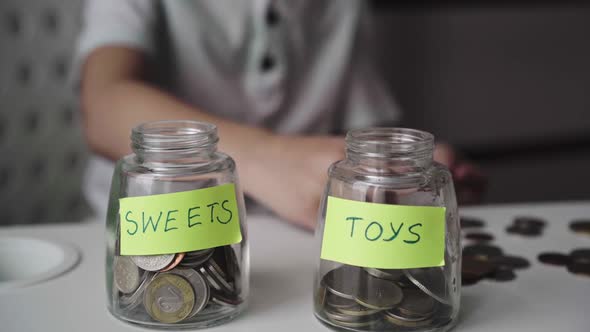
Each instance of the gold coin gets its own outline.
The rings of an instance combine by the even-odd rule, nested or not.
[[[147,312],[153,319],[163,323],[174,323],[182,321],[190,315],[195,303],[195,296],[193,288],[190,284],[184,277],[170,273],[162,273],[153,279],[147,287],[144,297],[144,306]]]

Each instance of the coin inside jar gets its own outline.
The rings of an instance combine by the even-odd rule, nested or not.
[[[322,280],[322,285],[330,292],[343,298],[354,300],[360,280],[362,269],[356,266],[344,265],[327,273]]]
[[[160,270],[160,272],[164,272],[169,271],[176,267],[182,260],[185,256],[185,253],[177,253],[174,258],[172,262],[166,267],[164,269]]]
[[[367,274],[362,278],[363,280],[359,286],[355,300],[360,304],[368,308],[380,310],[392,308],[402,301],[403,294],[401,288],[397,286],[394,282],[387,280],[374,277],[368,274]]]
[[[439,302],[445,304],[450,304],[448,299],[447,282],[443,267],[435,267],[433,268],[423,268],[403,270],[408,279],[418,288]]]
[[[133,293],[139,286],[141,280],[140,275],[140,270],[129,257],[125,256],[116,256],[114,259],[114,282],[118,290],[125,294]]]
[[[403,299],[397,308],[398,311],[405,316],[417,318],[422,318],[430,316],[434,311],[435,305],[436,303],[433,298],[429,296],[425,293],[420,290],[416,289],[404,289],[403,294]]]
[[[195,304],[195,294],[191,285],[184,277],[170,273],[162,273],[154,278],[147,287],[144,298],[144,306],[147,312],[153,319],[163,323],[177,323],[187,318],[191,313]]]
[[[192,287],[194,292],[195,298],[195,303],[193,308],[191,312],[188,317],[192,317],[194,316],[203,309],[204,309],[208,302],[210,297],[210,289],[207,283],[201,274],[194,270],[190,269],[177,269],[170,270],[170,273],[176,274],[181,276],[188,280]]]
[[[165,268],[172,263],[175,257],[175,254],[166,254],[162,255],[153,255],[141,256],[143,255],[135,256],[130,256],[133,262],[139,267],[144,270],[149,271],[156,271],[161,270]]]

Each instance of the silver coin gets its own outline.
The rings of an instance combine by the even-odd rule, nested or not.
[[[364,268],[364,270],[369,274],[377,278],[389,280],[393,281],[397,281],[404,276],[403,271],[404,270],[388,269]]]
[[[194,268],[200,266],[204,264],[210,259],[213,254],[213,250],[211,250],[199,255],[193,255],[185,256],[185,257],[180,264],[182,266],[190,267]]]
[[[213,260],[209,260],[209,261],[207,265],[207,269],[209,273],[219,284],[222,288],[222,290],[223,290],[229,293],[233,293],[235,291],[233,285],[232,285],[226,280],[227,276],[222,270],[217,263]]]
[[[361,281],[361,275],[362,269],[356,266],[344,265],[327,273],[322,279],[321,283],[329,292],[344,298],[354,300],[357,293],[357,290]]]
[[[397,286],[394,282],[387,280],[374,277],[372,275],[366,274],[362,279],[362,283],[358,290],[355,301],[364,306],[373,309],[383,310],[384,309],[391,309],[401,302],[403,298],[403,293],[400,287]]]
[[[193,317],[202,310],[203,310],[209,301],[210,297],[210,290],[209,286],[201,274],[196,271],[192,269],[185,269],[175,268],[168,273],[176,274],[185,277],[189,282],[193,288],[195,295],[195,303],[193,308],[191,312],[188,317]]]
[[[425,268],[404,270],[404,273],[409,280],[417,287],[428,295],[432,297],[436,300],[444,304],[450,305],[448,298],[449,296],[446,285],[446,280],[443,267],[437,267],[433,268]]]
[[[324,313],[330,320],[336,323],[355,323],[370,322],[374,322],[379,316],[378,314],[374,314],[363,316],[353,316],[345,314],[336,310],[332,310],[329,308],[325,308]]]
[[[426,318],[432,315],[434,311],[436,303],[434,299],[422,291],[418,289],[407,289],[403,291],[404,296],[403,299],[396,309],[401,314],[405,317],[418,318]]]
[[[140,270],[129,257],[125,256],[115,256],[114,260],[114,264],[113,273],[114,282],[118,290],[125,294],[128,294],[134,292],[140,284]]]
[[[358,306],[358,303],[351,299],[344,298],[329,292],[328,291],[325,297],[325,303],[331,307],[336,309],[345,308],[354,308]],[[325,290],[325,286],[321,288]]]
[[[192,257],[201,257],[206,256],[212,253],[213,253],[214,249],[212,248],[210,249],[199,250],[195,251],[187,252],[186,255],[187,258]]]
[[[136,256],[130,256],[134,263],[139,267],[144,270],[149,271],[157,271],[163,269],[169,265],[175,259],[175,254],[166,254],[164,255],[158,255]]]
[[[155,273],[149,272],[145,272],[141,278],[141,282],[135,292],[129,295],[124,295],[119,298],[119,304],[123,310],[129,310],[134,308],[142,303],[142,296],[147,286],[156,275]]]

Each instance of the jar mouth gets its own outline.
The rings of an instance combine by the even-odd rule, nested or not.
[[[434,147],[434,136],[427,132],[415,129],[390,127],[385,127],[381,128],[373,128],[354,130],[349,131],[346,136],[347,151],[355,153],[377,157],[393,157],[401,155],[414,154],[431,154]]]
[[[143,123],[133,128],[131,136],[132,146],[134,149],[153,150],[204,148],[215,145],[218,141],[217,128],[214,124],[189,120],[166,120],[164,121],[159,121]]]

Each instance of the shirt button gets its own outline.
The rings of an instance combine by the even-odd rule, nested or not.
[[[269,5],[266,12],[266,17],[265,17],[267,25],[270,26],[274,26],[278,24],[280,20],[280,16],[279,14],[273,5]]]
[[[261,60],[260,65],[260,70],[264,72],[272,70],[275,66],[276,65],[276,61],[274,57],[269,54],[265,54]]]

